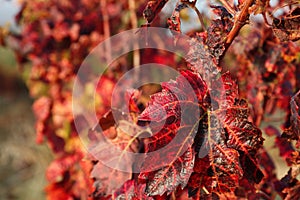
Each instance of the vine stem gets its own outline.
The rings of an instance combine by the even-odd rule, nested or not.
[[[131,24],[133,29],[136,29],[138,26],[138,21],[136,13],[136,9],[135,0],[128,0],[129,7],[130,13],[130,18]],[[140,56],[138,48],[139,46],[137,42],[135,40],[134,42],[134,48],[135,50],[133,52],[133,66],[135,67],[140,65]]]
[[[254,2],[256,0],[246,0],[244,3],[244,4],[241,11],[238,14],[235,20],[234,19],[234,24],[232,29],[229,33],[226,39],[225,44],[226,50],[230,46],[234,39],[239,33],[240,29],[246,24],[249,18],[249,11],[248,11],[250,7]]]
[[[106,0],[101,0],[100,2],[102,15],[103,17],[103,24],[104,34],[104,38],[107,39],[110,37],[110,31],[109,16],[106,7]],[[110,61],[111,59],[111,45],[109,41],[109,39],[105,46],[106,51],[105,53],[105,57],[107,61]]]
[[[139,45],[137,41],[133,41],[133,67],[135,68],[133,76],[133,78],[136,82],[137,81],[139,80],[140,70],[141,69],[137,67],[140,66],[140,60],[141,60],[140,56]],[[135,0],[128,0],[129,7],[130,13],[130,18],[131,24],[133,29],[136,29],[138,26],[138,19],[136,13],[136,4]]]
[[[195,11],[198,17],[203,30],[207,30],[206,29],[203,17],[201,13],[197,8],[195,5],[194,7],[192,7]]]

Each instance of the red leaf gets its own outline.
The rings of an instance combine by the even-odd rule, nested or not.
[[[71,194],[64,188],[59,186],[60,185],[55,184],[52,184],[48,185],[45,189],[45,190],[47,193],[48,194],[47,197],[49,200],[55,199],[56,200],[72,200],[73,198]]]
[[[239,185],[240,180],[245,176],[251,184],[253,182],[257,183],[262,179],[263,175],[259,168],[255,156],[258,149],[262,147],[263,140],[261,135],[261,131],[248,121],[248,104],[243,100],[238,100],[238,89],[236,84],[231,78],[229,73],[225,73],[216,81],[211,84],[214,89],[209,92],[206,85],[200,76],[188,71],[182,71],[180,76],[174,81],[162,83],[162,92],[153,95],[148,106],[140,116],[140,120],[144,120],[158,123],[159,125],[166,120],[161,130],[157,130],[156,126],[152,126],[152,131],[158,132],[150,138],[146,148],[146,152],[158,151],[160,155],[154,154],[147,156],[143,166],[153,168],[158,164],[155,163],[162,163],[162,167],[154,172],[142,172],[139,176],[140,179],[145,181],[147,186],[145,191],[149,195],[161,195],[175,190],[177,186],[186,184],[186,179],[178,178],[173,177],[180,177],[179,173],[182,168],[184,162],[191,164],[184,159],[187,152],[183,152],[182,149],[189,148],[193,145],[200,158],[205,152],[210,156],[199,159],[194,167],[194,172],[192,178],[204,181],[188,183],[191,191],[195,191],[199,188],[205,187],[208,192],[225,193],[230,196]],[[182,105],[187,105],[194,111],[197,105],[201,112],[196,116],[193,111],[188,112],[190,117],[196,117],[196,121],[190,120],[182,119]],[[195,135],[189,131],[199,124],[198,132],[194,142],[193,139]],[[178,135],[186,139],[179,143],[172,143]],[[210,110],[212,101],[218,104],[215,111]],[[188,91],[188,87],[183,78],[192,86],[192,92]],[[215,98],[219,98],[209,100],[209,95],[213,92]],[[168,159],[175,155],[183,155],[176,159]],[[203,162],[200,160],[209,158],[209,162]],[[189,173],[188,178],[193,171],[187,168]],[[201,163],[207,166],[197,166]],[[199,168],[205,171],[199,173]],[[195,98],[191,93],[197,94]]]
[[[293,187],[289,188],[285,188],[283,191],[283,193],[287,193],[287,197],[286,195],[285,200],[291,200],[300,199],[300,181],[298,181]]]
[[[180,185],[183,190],[188,181],[194,165],[194,150],[191,148],[193,136],[195,133],[195,124],[200,113],[195,113],[199,108],[199,104],[196,102],[202,102],[206,92],[207,92],[207,88],[199,75],[190,71],[181,71],[181,75],[174,81],[170,81],[166,83],[162,83],[162,92],[152,95],[148,106],[140,116],[139,121],[152,121],[160,124],[162,120],[166,120],[166,123],[161,130],[156,130],[156,127],[152,127],[155,134],[149,139],[149,143],[146,147],[146,153],[156,151],[160,153],[147,155],[144,163],[143,164],[142,172],[139,176],[140,179],[146,181],[146,191],[147,195],[162,195],[165,193],[169,194],[173,191]],[[185,111],[188,115],[188,119],[184,119],[182,115]],[[147,169],[155,169],[155,171],[147,172]],[[178,137],[180,138],[178,142]]]
[[[299,176],[300,172],[300,153],[297,151],[291,153],[290,158],[287,159],[288,163],[292,166],[291,167],[286,176],[283,177],[280,181],[276,183],[276,189],[280,192],[282,192],[285,196],[284,200],[285,199],[291,200],[300,198],[300,181],[296,178]]]

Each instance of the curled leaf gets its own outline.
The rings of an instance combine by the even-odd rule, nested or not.
[[[290,119],[291,125],[288,129],[285,130],[282,136],[283,137],[289,139],[296,140],[297,142],[297,147],[300,147],[300,108],[300,91],[298,91],[292,98],[290,103],[291,109],[291,115]]]

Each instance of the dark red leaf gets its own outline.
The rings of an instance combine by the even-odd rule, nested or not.
[[[287,193],[286,198],[285,196],[285,200],[291,200],[300,199],[300,181],[297,181],[295,185],[290,188],[285,188],[283,191],[283,193]]]
[[[196,129],[195,124],[200,113],[195,112],[199,107],[198,102],[203,102],[203,99],[207,90],[206,86],[199,75],[190,71],[181,71],[181,76],[177,77],[176,81],[171,81],[166,83],[162,83],[162,92],[152,95],[148,106],[140,116],[139,120],[160,123],[164,120],[166,121],[161,130],[156,130],[156,127],[152,127],[155,134],[149,139],[149,143],[146,147],[146,153],[156,151],[160,154],[151,154],[147,156],[142,168],[142,173],[140,173],[139,178],[147,183],[146,192],[149,195],[162,195],[165,193],[169,194],[179,186],[183,189],[188,181],[193,169],[194,163],[194,152],[192,148],[192,140]],[[190,119],[184,119],[183,114],[186,113]],[[147,172],[149,167],[156,171]]]
[[[240,155],[238,151],[231,147],[229,149],[226,144],[225,132],[220,122],[218,122],[218,118],[215,114],[211,113],[208,117],[208,128],[207,132],[208,136],[208,142],[210,146],[209,154],[210,162],[213,178],[212,185],[210,186],[212,191],[216,191],[222,193],[230,192],[234,191],[243,175],[243,171],[241,166],[239,162],[239,157]]]
[[[159,155],[146,156],[146,160],[143,165],[149,167],[155,168],[156,163],[161,163],[163,167],[153,172],[143,172],[138,176],[147,184],[146,191],[148,195],[160,195],[166,192],[169,193],[182,183],[186,184],[186,180],[176,179],[183,165],[185,156],[187,152],[179,151],[180,147],[190,148],[192,143],[200,159],[196,162],[193,170],[186,169],[190,173],[194,172],[189,183],[190,196],[203,187],[207,192],[226,193],[229,197],[239,185],[240,180],[245,176],[250,183],[258,183],[262,179],[263,175],[259,168],[255,156],[257,152],[261,147],[263,142],[261,131],[248,121],[249,112],[247,103],[243,100],[238,100],[238,91],[236,83],[232,80],[229,73],[223,74],[218,81],[213,82],[212,85],[215,99],[209,100],[209,92],[206,85],[200,77],[188,71],[181,71],[182,76],[173,81],[162,84],[163,91],[153,95],[149,104],[141,115],[139,119],[158,123],[163,128],[159,130],[155,130],[156,126],[151,127],[155,134],[149,139],[149,143],[146,147],[146,152],[159,151]],[[196,137],[193,133],[189,131],[194,125],[185,119],[181,118],[182,111],[181,110],[183,104],[193,108],[199,107],[200,111],[199,119],[192,123],[199,122],[199,127],[194,144],[190,137]],[[185,138],[184,143],[176,144],[171,142],[179,135]],[[191,92],[187,92],[187,84],[182,77],[185,77],[196,95],[196,98],[191,95]],[[216,102],[218,105],[216,111],[210,111],[211,106],[209,102]],[[179,160],[171,159],[173,155],[180,155]],[[197,117],[190,111],[189,116]],[[204,163],[201,159],[210,159]],[[209,156],[202,155],[206,152]],[[201,162],[204,166],[198,166]],[[193,105],[190,101],[194,101]]]
[[[300,173],[300,153],[297,151],[293,151],[295,152],[291,152],[289,157],[286,159],[289,165],[291,166],[287,174],[281,180],[276,182],[275,185],[276,190],[283,196],[286,197],[283,199],[290,199],[288,200],[295,199],[299,199],[300,196],[299,195],[300,188],[299,187],[300,183],[298,179],[297,179]]]

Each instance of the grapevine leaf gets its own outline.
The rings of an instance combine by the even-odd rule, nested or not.
[[[143,164],[142,171],[139,176],[139,179],[146,182],[146,194],[151,196],[156,195],[163,195],[165,192],[169,194],[179,186],[183,189],[187,183],[192,172],[194,164],[194,151],[191,147],[193,138],[192,136],[195,132],[195,124],[193,124],[193,119],[197,122],[197,115],[193,114],[199,107],[198,102],[203,102],[207,88],[200,76],[190,71],[181,71],[181,75],[174,81],[170,81],[166,83],[162,83],[162,92],[152,95],[148,106],[140,116],[139,121],[149,121],[159,123],[166,119],[166,123],[162,129],[158,130],[153,127],[155,134],[149,139],[149,143],[146,146],[146,153],[152,152],[157,150],[160,154],[148,154]],[[149,168],[157,169],[156,163],[160,163],[161,167],[157,170],[147,172],[146,167]],[[184,113],[189,114],[189,119],[185,119],[180,116]],[[180,137],[179,141],[176,141],[175,137]],[[184,108],[187,110],[182,110]]]
[[[95,181],[94,185],[95,189],[93,196],[96,197],[104,197],[110,195],[117,189],[123,185],[127,180],[131,179],[131,166],[127,166],[129,161],[128,158],[122,158],[124,159],[122,163],[118,161],[118,155],[113,151],[111,151],[111,145],[103,139],[99,143],[91,149],[91,153],[95,156],[95,160],[101,160],[96,162],[91,172],[91,176]],[[108,160],[111,159],[111,162],[115,162],[115,167],[120,167],[120,165],[128,171],[120,171],[113,168],[109,167],[102,163],[103,160]]]
[[[220,139],[223,134],[221,134],[219,139],[220,141],[216,144],[222,145],[224,141],[226,141],[226,147],[238,151],[238,161],[240,165],[243,170],[236,170],[236,176],[239,177],[241,171],[244,171],[244,176],[246,176],[250,182],[253,181],[256,183],[260,182],[263,176],[262,172],[260,170],[255,157],[257,150],[261,148],[263,143],[262,132],[250,122],[248,120],[249,113],[248,110],[248,105],[246,101],[241,99],[236,99],[237,95],[237,86],[234,82],[230,77],[228,73],[223,76],[224,89],[225,87],[226,100],[221,104],[221,108],[216,114],[219,119],[223,120],[223,126],[225,130],[226,134],[226,140],[223,141]],[[216,134],[213,135],[216,137]]]
[[[261,132],[258,128],[254,127],[252,123],[248,121],[247,116],[248,118],[248,107],[247,103],[243,100],[235,101],[235,104],[230,108],[228,108],[226,115],[226,119],[224,120],[226,129],[228,134],[228,139],[227,146],[234,149],[241,150],[250,154],[254,153],[262,146],[263,140],[261,136]]]
[[[51,99],[47,97],[43,96],[44,97],[41,97],[37,100],[35,101],[33,105],[33,109],[36,119],[40,121],[44,121],[48,119],[50,115],[52,104]]]
[[[291,158],[287,160],[289,161],[288,162],[291,166],[287,176],[286,177],[290,178],[290,183],[288,186],[288,187],[283,190],[283,193],[287,193],[287,195],[285,198],[286,200],[299,199],[300,197],[300,182],[297,178],[298,175],[299,177],[300,171],[300,153],[297,151],[296,151],[291,154]]]
[[[210,160],[210,164],[212,169],[213,175],[212,190],[218,191],[222,193],[225,192],[232,192],[238,186],[239,180],[243,175],[243,171],[241,166],[239,162],[239,152],[232,148],[227,148],[225,141],[226,140],[225,135],[226,135],[224,129],[220,126],[220,122],[217,123],[218,117],[212,112],[208,114],[208,141],[210,144],[210,150],[209,154]]]
[[[191,144],[199,155],[193,170],[185,169],[186,171],[190,171],[188,177],[191,176],[189,183],[189,195],[192,196],[201,188],[205,188],[205,190],[216,194],[227,193],[227,197],[231,195],[239,185],[239,182],[245,177],[251,183],[257,183],[261,181],[263,175],[259,168],[255,158],[257,150],[261,148],[263,141],[261,135],[261,131],[248,121],[248,106],[245,100],[238,100],[238,89],[236,84],[231,78],[229,73],[225,73],[219,79],[222,81],[216,81],[212,83],[213,90],[209,92],[201,77],[189,71],[182,71],[181,73],[188,81],[196,95],[196,98],[185,91],[187,87],[180,76],[174,81],[162,84],[163,91],[153,95],[148,105],[144,111],[140,116],[140,120],[155,122],[159,124],[165,123],[162,129],[156,130],[156,126],[152,127],[155,133],[149,140],[148,145],[146,145],[146,152],[159,151],[164,166],[157,170],[149,172],[142,172],[139,176],[140,180],[146,182],[146,191],[147,195],[160,195],[174,191],[179,184],[183,188],[186,184],[185,179],[178,179],[184,162],[189,166],[186,157],[187,152],[173,151],[185,146],[190,150]],[[187,105],[192,108],[199,107],[201,111],[197,123],[199,123],[198,132],[194,141],[190,137],[195,135],[189,131],[194,126],[188,122],[190,121],[180,118],[182,113],[181,108],[182,104]],[[146,160],[143,165],[148,166],[155,165],[159,157],[159,155],[153,156],[146,156]],[[179,135],[185,138],[184,143],[168,145]],[[218,103],[217,110],[210,111],[212,101]],[[173,154],[181,156],[176,160],[167,161]],[[214,93],[213,98],[208,100],[211,93]],[[208,156],[201,155],[207,151]],[[198,166],[201,162],[204,166]],[[191,111],[190,115],[195,117]],[[206,150],[203,152],[205,146],[207,146]],[[193,101],[196,103],[189,103]]]
[[[71,155],[66,155],[53,161],[48,168],[46,174],[47,180],[50,182],[61,182],[64,177],[64,173],[70,169],[74,164],[75,163],[82,158],[82,156],[78,154],[75,154]]]
[[[283,193],[287,193],[287,197],[286,195],[285,200],[289,200],[300,199],[300,181],[297,181],[295,185],[293,187],[286,189],[283,190]]]
[[[52,104],[51,99],[46,97],[42,97],[40,98],[34,102],[33,107],[33,111],[36,118],[36,127],[37,137],[36,139],[38,143],[39,143],[43,142],[44,136],[47,135],[47,131],[45,126],[44,124],[50,116]]]
[[[199,160],[196,161],[191,180],[189,183],[189,193],[191,196],[200,194],[204,191],[207,193],[215,193],[221,196],[225,194],[226,198],[229,198],[239,185],[241,180],[247,180],[251,184],[260,182],[263,176],[255,157],[257,150],[261,148],[263,140],[261,135],[261,131],[248,121],[248,104],[243,100],[238,99],[238,91],[236,83],[230,77],[230,73],[224,73],[221,78],[225,90],[220,90],[221,86],[219,86],[220,82],[217,81],[212,84],[213,88],[214,97],[218,99],[211,99],[211,102],[217,102],[219,109],[212,111],[207,110],[207,116],[200,121],[199,129],[195,139],[194,145],[197,153],[199,153]],[[209,165],[204,168],[203,163],[206,163],[209,158]],[[209,157],[205,156],[204,152],[208,152]],[[221,101],[219,99],[224,99]],[[204,146],[209,146],[204,148]]]

